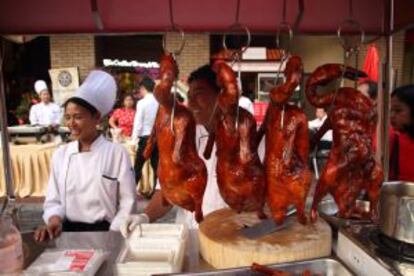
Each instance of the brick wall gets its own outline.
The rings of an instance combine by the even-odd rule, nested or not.
[[[185,37],[186,43],[183,51],[178,59],[178,61],[180,72],[180,78],[187,78],[190,73],[194,70],[203,65],[209,63],[210,53],[210,39],[208,34],[186,34]],[[181,43],[181,38],[180,34],[176,33],[168,33],[166,39],[167,49],[171,51],[179,48]]]
[[[94,37],[90,35],[57,35],[55,36],[50,36],[50,48],[51,68],[69,67],[73,67],[78,66],[79,68],[81,81],[85,78],[89,71],[95,68],[95,52]]]

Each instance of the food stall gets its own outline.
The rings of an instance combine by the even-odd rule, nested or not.
[[[118,33],[134,33],[176,31],[173,27],[177,24],[186,32],[228,33],[235,22],[247,27],[251,33],[277,33],[281,22],[289,22],[296,34],[336,34],[339,27],[347,20],[353,20],[368,34],[386,38],[387,42],[386,65],[383,76],[385,84],[383,96],[380,103],[382,120],[380,134],[382,166],[386,175],[388,171],[388,131],[389,99],[392,89],[392,36],[394,32],[411,26],[414,22],[413,14],[414,2],[407,0],[392,0],[379,2],[374,0],[354,1],[350,0],[338,1],[319,0],[310,2],[301,0],[295,1],[250,0],[238,1],[200,1],[180,0],[167,2],[162,0],[146,1],[124,1],[122,5],[112,0],[71,1],[66,3],[46,0],[31,2],[22,0],[10,2],[2,1],[0,5],[0,35],[17,34],[26,35],[43,34],[76,33],[111,34]],[[371,275],[375,273],[382,275],[407,275],[413,271],[412,264],[406,264],[400,259],[392,261],[377,254],[376,243],[366,238],[379,229],[372,225],[352,224],[345,230],[346,222],[334,231],[334,256],[331,255],[330,229],[322,221],[322,225],[307,236],[300,234],[301,228],[292,243],[299,248],[291,254],[298,256],[297,252],[311,251],[314,247],[324,252],[313,257],[327,257],[316,271],[320,273],[344,273],[339,275],[350,275],[348,269],[341,266],[343,272],[333,271],[339,260],[347,265],[352,272],[358,275]],[[233,232],[224,227],[231,244],[224,247],[221,234],[215,237],[211,230],[217,221],[213,220],[212,225],[205,226],[210,222],[208,216],[199,230],[203,230],[204,248],[207,241],[214,250],[208,253],[202,252],[203,256],[219,257],[220,261],[226,258],[231,259],[241,258],[239,250],[248,250],[251,254],[257,248],[247,244],[235,249],[232,244],[240,245],[238,237],[233,236]],[[56,247],[62,249],[79,248],[79,245],[69,245],[76,242],[86,244],[93,242],[91,236],[87,234],[76,235],[76,239],[68,233],[64,233],[57,241],[39,245],[33,242],[30,234],[23,234],[26,256],[26,265],[36,257],[30,252],[41,251],[48,247]],[[5,129],[6,123],[3,85],[0,84],[1,91],[2,145],[7,193],[6,205],[13,206],[14,196],[12,169],[8,139]],[[100,238],[101,246],[92,248],[108,250],[112,253],[106,264],[97,272],[103,275],[111,275],[114,271],[112,267],[120,249],[124,242],[118,233],[107,232]],[[239,268],[231,270],[216,271],[203,260],[188,263],[184,270],[194,273],[204,269],[204,275],[231,275],[243,271],[250,275],[247,268]],[[290,271],[287,263],[280,268],[294,273],[305,269],[312,269],[298,261]],[[299,247],[305,243],[297,241],[303,237],[316,240],[322,239],[321,243],[307,245],[307,250]],[[200,253],[187,250],[188,260]],[[281,259],[282,263],[299,260],[297,259]],[[216,249],[226,254],[213,256]],[[227,264],[214,266],[224,268]],[[306,255],[302,260],[312,258]],[[335,234],[339,236],[336,244]],[[236,266],[245,266],[239,262]],[[226,225],[226,220],[219,224]],[[271,254],[265,251],[263,255]],[[329,251],[323,250],[326,246]]]

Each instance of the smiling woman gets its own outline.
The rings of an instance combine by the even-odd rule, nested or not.
[[[97,131],[96,126],[102,117],[111,111],[115,101],[116,85],[112,76],[102,71],[92,71],[72,98],[68,99],[64,105],[65,111],[65,121],[70,130],[73,141],[57,149],[52,158],[52,166],[44,208],[43,218],[46,224],[35,232],[35,239],[41,241],[48,238],[52,239],[57,237],[61,231],[119,231],[119,226],[127,216],[135,211],[135,185],[134,176],[128,153],[121,145],[114,144],[108,141]]]
[[[414,181],[414,172],[412,168],[414,152],[414,85],[409,85],[407,86],[399,87],[393,91],[391,101],[391,113],[390,120],[393,127],[390,133],[390,180],[397,180]]]
[[[68,100],[64,105],[65,109],[64,120],[65,118],[65,125],[70,129],[70,133],[72,140],[80,140],[80,151],[87,151],[86,149],[82,149],[82,146],[90,145],[93,140],[99,135],[96,126],[99,122],[100,115],[95,107],[94,107],[86,101],[80,98],[75,98],[75,97]]]

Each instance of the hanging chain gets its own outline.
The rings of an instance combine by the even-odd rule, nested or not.
[[[353,18],[353,1],[351,0],[349,0],[348,5],[349,3],[348,7],[349,17],[350,19]]]
[[[173,15],[173,7],[172,0],[169,0],[169,17],[171,26],[173,26],[174,28],[175,24]]]
[[[239,20],[240,6],[240,0],[237,0],[236,14],[235,19],[235,24],[239,24]]]

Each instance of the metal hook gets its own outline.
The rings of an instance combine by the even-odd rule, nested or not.
[[[250,47],[251,41],[251,34],[249,30],[246,26],[240,24],[240,23],[236,23],[232,25],[231,25],[229,29],[230,31],[234,30],[238,30],[243,29],[245,32],[247,37],[246,46],[244,47],[242,47],[234,52],[233,59],[235,59],[238,55],[238,58],[241,58],[242,54]],[[228,49],[226,41],[227,35],[226,33],[225,35],[223,35],[222,45],[225,51],[229,50]]]
[[[177,57],[180,55],[184,48],[186,43],[185,36],[185,34],[182,28],[177,25],[174,24],[172,27],[171,31],[180,33],[181,37],[181,44],[179,48],[175,50],[171,51],[167,48],[166,38],[166,34],[165,33],[162,40],[162,44],[163,50],[165,53],[171,53],[175,56],[173,57]]]
[[[364,43],[365,37],[365,32],[360,24],[356,21],[352,19],[345,19],[339,26],[337,30],[337,36],[339,40],[341,45],[345,51],[349,51],[350,53],[357,52],[359,51],[359,47]],[[353,46],[348,47],[346,44],[345,39],[343,39],[342,33],[342,29],[347,25],[351,27],[354,27],[359,30],[361,36],[360,39],[359,43],[352,47]]]
[[[279,49],[286,50],[287,53],[291,52],[290,51],[291,43],[293,39],[293,30],[292,26],[288,23],[286,22],[282,22],[279,26],[277,31],[276,38],[276,47]],[[288,45],[287,49],[282,49],[280,46],[280,36],[283,30],[286,30],[289,36]]]

